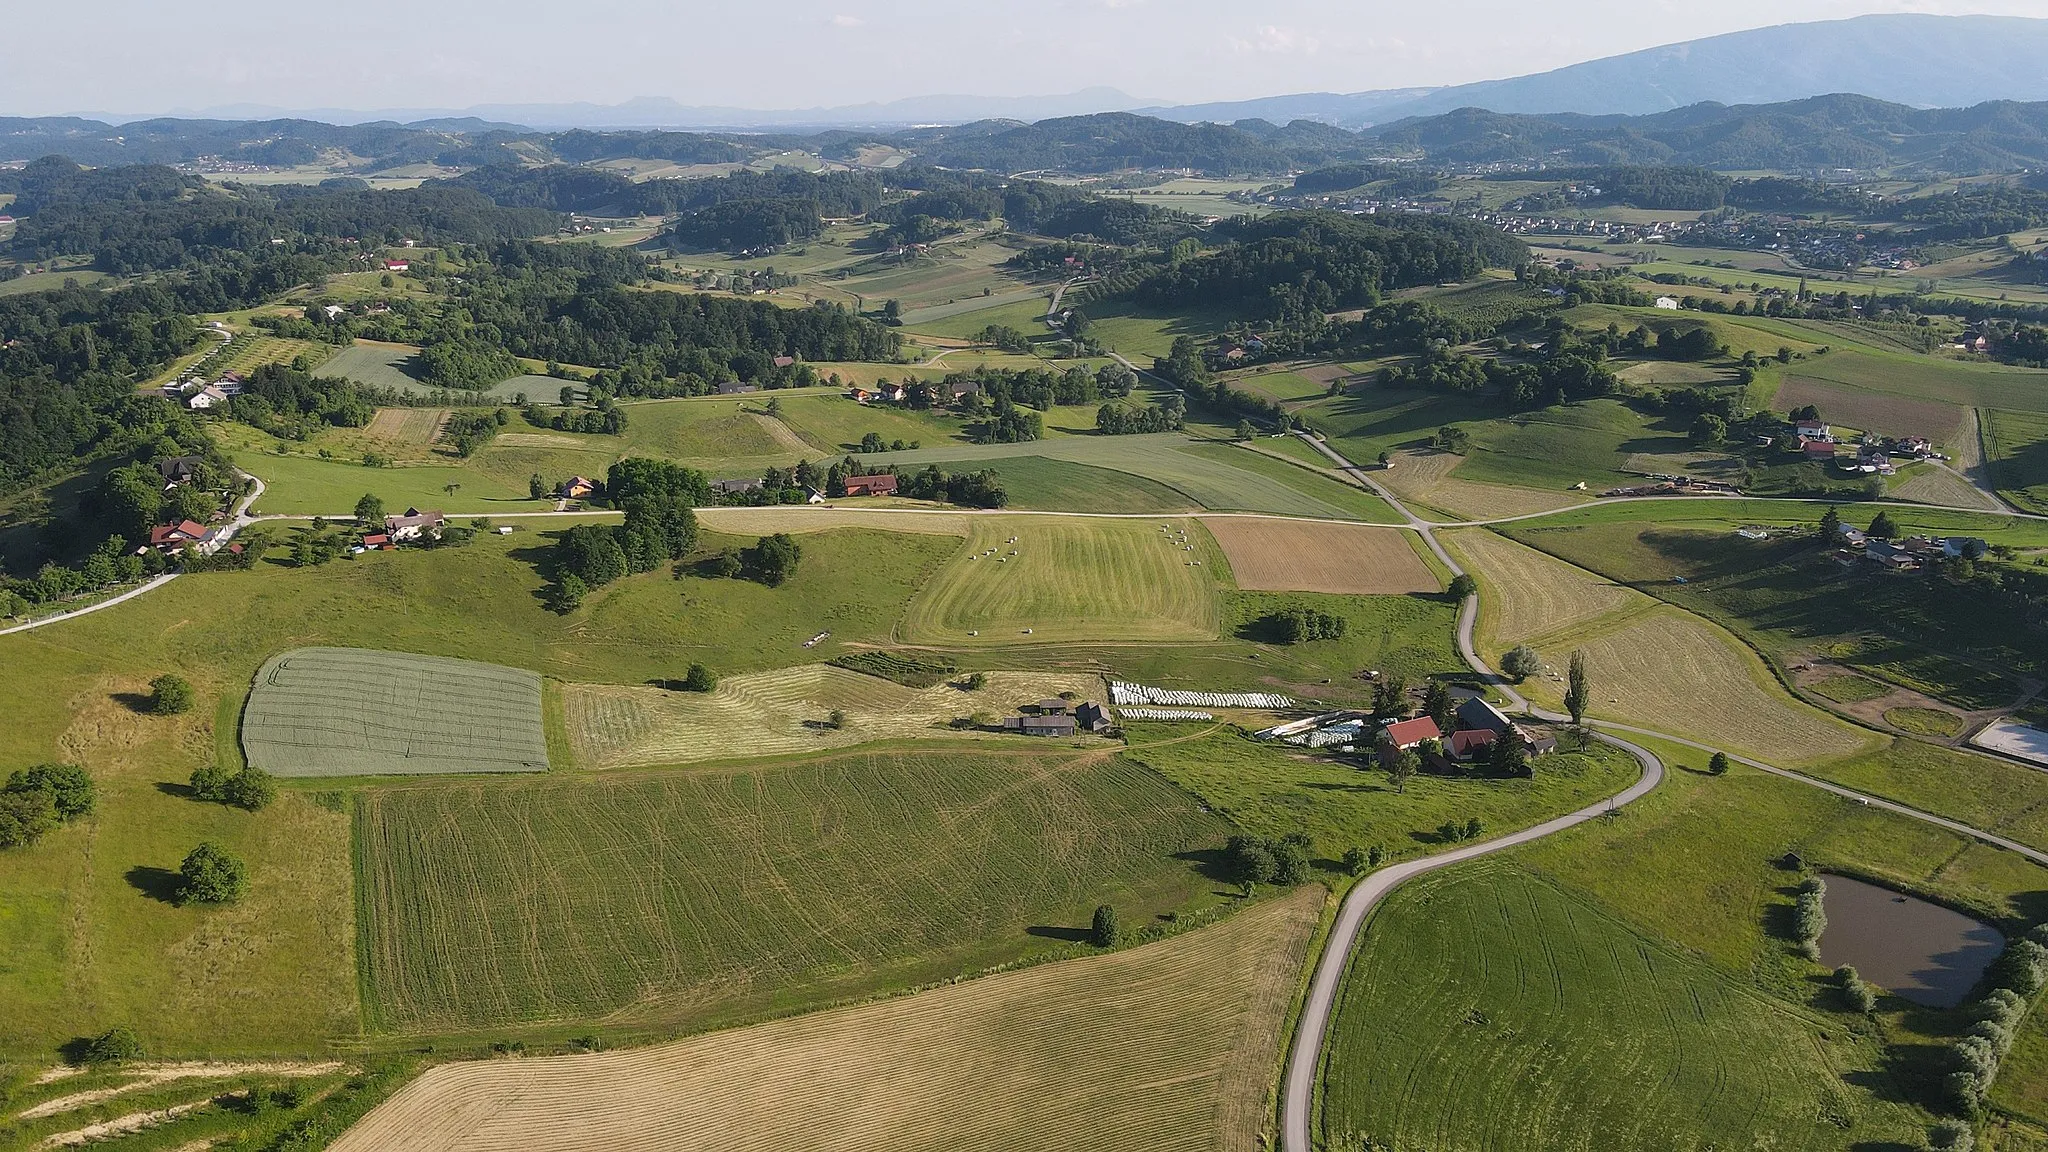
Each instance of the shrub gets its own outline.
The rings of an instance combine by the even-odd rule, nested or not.
[[[830,712],[826,723],[828,727],[834,730],[840,730],[846,726],[847,718],[843,710],[834,709]]]
[[[951,661],[941,658],[905,655],[881,651],[861,651],[835,657],[826,662],[834,666],[898,683],[913,688],[929,688],[940,684],[958,670]]]
[[[188,681],[174,674],[164,674],[153,680],[150,685],[151,691],[150,708],[153,713],[160,715],[182,714],[190,710],[194,701],[194,692]]]
[[[1369,859],[1368,854],[1363,848],[1353,847],[1347,850],[1342,860],[1343,867],[1347,873],[1355,877],[1364,875],[1369,869]]]
[[[1927,1136],[1926,1147],[1932,1152],[1972,1152],[1974,1145],[1974,1134],[1970,1125],[1965,1121],[1954,1119],[1944,1119],[1932,1125]]]
[[[190,852],[180,865],[177,898],[180,903],[227,904],[238,900],[246,893],[248,881],[246,867],[243,862],[211,842],[203,842]]]
[[[1707,768],[1709,774],[1717,776],[1726,774],[1730,766],[1730,762],[1725,753],[1715,752],[1710,758]]]
[[[1853,967],[1844,965],[1834,971],[1834,977],[1843,994],[1844,1000],[1853,1011],[1867,1014],[1875,1009],[1877,1001],[1874,989],[1864,981]]]
[[[267,772],[252,766],[245,768],[227,779],[222,789],[222,802],[253,812],[259,811],[270,804],[275,798],[277,790],[274,780]]]
[[[1101,905],[1094,912],[1089,938],[1089,942],[1098,948],[1110,948],[1116,946],[1120,938],[1120,929],[1117,913],[1111,905]]]
[[[99,1065],[138,1060],[145,1056],[144,1048],[137,1034],[128,1026],[117,1026],[87,1039],[78,1048],[78,1063],[86,1065]]]
[[[1291,833],[1277,840],[1245,834],[1233,836],[1226,842],[1225,859],[1232,876],[1241,883],[1275,883],[1290,887],[1305,882],[1309,877],[1310,866],[1308,853],[1312,843],[1305,834]]]
[[[0,790],[0,848],[26,846],[63,823],[91,812],[95,799],[92,781],[82,768],[72,765],[44,764],[11,773]]]

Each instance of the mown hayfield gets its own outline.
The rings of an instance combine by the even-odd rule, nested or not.
[[[1987,494],[1953,472],[1925,463],[1901,475],[1888,491],[1893,498],[1952,507],[1979,508],[1994,510],[1994,503]]]
[[[1839,1150],[1902,1141],[1920,1131],[1909,1109],[1870,1098],[1838,1082],[1845,1074],[1873,1067],[1876,1044],[1757,992],[1690,955],[1643,936],[1585,900],[1505,863],[1481,862],[1417,880],[1395,893],[1374,917],[1347,973],[1320,1083],[1320,1130],[1330,1147],[1356,1147],[1360,1137],[1384,1146],[1499,1150],[1645,1150],[1778,1147]]]
[[[501,478],[482,468],[449,463],[372,468],[355,463],[304,456],[243,453],[236,462],[267,484],[253,511],[262,514],[349,518],[358,499],[365,493],[374,493],[394,512],[408,507],[439,508],[451,512],[531,511],[548,509],[553,503],[529,500],[525,473]]]
[[[837,504],[709,507],[695,510],[704,528],[730,535],[811,534],[849,528],[863,528],[893,533],[966,537],[974,517],[966,513],[899,505],[885,498],[851,499]]]
[[[1754,755],[1776,764],[1797,765],[1850,755],[1876,745],[1877,738],[1787,696],[1753,652],[1709,622],[1674,607],[1646,605],[1603,620],[1584,630],[1568,630],[1534,638],[1533,643],[1546,668],[1522,687],[1528,696],[1555,709],[1562,707],[1563,673],[1573,652],[1584,653],[1594,689],[1589,715],[1669,732]]]
[[[426,445],[432,443],[448,413],[447,409],[424,408],[379,408],[366,430],[368,436],[401,445]]]
[[[1507,646],[1546,633],[1582,625],[1645,600],[1628,588],[1489,531],[1468,529],[1444,533],[1438,538],[1484,583],[1477,629],[1478,639],[1489,649]]]
[[[369,649],[300,648],[275,655],[258,671],[242,720],[242,744],[249,763],[279,776],[349,776],[483,772],[541,772],[549,767],[541,713],[541,677],[530,671],[476,662]]]
[[[1155,480],[1110,468],[1036,456],[1015,456],[996,461],[991,466],[1009,499],[1007,507],[1030,510],[1143,513],[1196,511],[1199,506],[1191,497]]]
[[[419,351],[417,347],[359,340],[353,345],[339,352],[322,366],[321,375],[351,379],[364,384],[408,393],[423,391],[423,386],[407,369]]]
[[[715,460],[721,458],[767,458],[783,456],[786,447],[754,414],[767,402],[758,398],[721,400],[695,399],[635,403],[627,410],[628,418],[624,441],[635,453],[676,460]]]
[[[359,795],[355,827],[365,1020],[378,1031],[439,1032],[602,1016],[616,1024],[691,1028],[933,980],[1042,952],[1064,934],[1034,935],[1027,928],[1084,924],[1095,904],[1114,899],[1132,923],[1187,904],[1211,888],[1179,854],[1220,845],[1227,826],[1149,771],[1107,755],[1039,752],[851,755],[772,768],[374,789]]]
[[[1456,517],[1479,519],[1530,514],[1570,507],[1583,498],[1569,491],[1556,491],[1466,480],[1454,473],[1466,457],[1432,450],[1401,449],[1394,452],[1391,469],[1375,474],[1375,479],[1408,503],[1421,504]]]
[[[828,665],[806,665],[788,669],[727,677],[710,694],[671,692],[644,686],[566,684],[562,691],[568,737],[579,767],[603,769],[809,753],[879,740],[934,738],[1004,739],[1000,734],[957,731],[950,723],[979,711],[999,714],[1069,691],[1083,698],[1102,698],[1100,679],[1072,673],[990,672],[984,689],[969,693],[946,683],[924,690]],[[835,729],[825,723],[835,709],[845,713],[845,726]]]
[[[900,630],[911,642],[982,645],[1040,644],[1082,640],[1208,640],[1217,637],[1221,556],[1198,523],[1180,517],[1151,521],[1040,517],[980,517],[973,520],[967,546],[938,570],[905,610]]]
[[[699,1037],[665,1046],[586,1056],[442,1065],[401,1091],[333,1145],[337,1152],[430,1152],[532,1148],[642,1150],[713,1146],[733,1152],[1117,1152],[1255,1152],[1269,1110],[1265,1098],[1281,1045],[1286,1011],[1321,901],[1320,888],[1247,909],[1216,925],[1129,950],[975,980],[901,999]]]
[[[1282,370],[1257,373],[1231,379],[1231,387],[1280,402],[1309,399],[1322,396],[1327,392],[1327,382],[1311,378],[1304,372]]]
[[[1220,516],[1201,519],[1226,555],[1237,587],[1248,590],[1314,592],[1365,595],[1440,592],[1442,585],[1411,543],[1411,534],[1401,529]]]
[[[1891,436],[1923,435],[1952,455],[1957,449],[1957,438],[1964,412],[1956,404],[1872,391],[1860,386],[1848,386],[1804,373],[1798,368],[1788,370],[1774,401],[1774,408],[1785,411],[1808,405],[1816,406],[1824,420],[1845,428]]]
[[[1787,375],[1861,390],[1966,407],[1988,407],[2038,413],[2048,411],[2048,371],[1942,359],[1928,356],[1850,349],[1799,362]]]

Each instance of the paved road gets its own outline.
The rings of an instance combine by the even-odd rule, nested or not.
[[[1385,868],[1366,877],[1347,895],[1316,968],[1300,1017],[1288,1064],[1282,1104],[1282,1148],[1287,1152],[1312,1152],[1311,1115],[1322,1045],[1353,947],[1369,914],[1394,889],[1417,876],[1524,844],[1603,816],[1649,793],[1662,781],[1664,769],[1660,760],[1643,747],[1605,735],[1597,737],[1632,753],[1644,769],[1636,784],[1608,800],[1503,837]]]

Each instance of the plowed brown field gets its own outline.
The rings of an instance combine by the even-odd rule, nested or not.
[[[1247,590],[1311,592],[1364,595],[1440,591],[1442,586],[1412,546],[1405,531],[1393,528],[1234,517],[1209,517],[1202,520],[1226,554],[1239,588]]]

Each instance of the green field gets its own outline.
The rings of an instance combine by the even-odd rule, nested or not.
[[[540,772],[548,769],[547,745],[542,729],[540,677],[535,673],[489,664],[366,649],[302,648],[275,655],[259,669],[242,720],[242,745],[249,764],[280,776],[346,776],[486,772]]]
[[[975,519],[967,546],[938,570],[904,612],[903,632],[912,642],[983,646],[1071,642],[1079,640],[1138,641],[1198,641],[1216,638],[1218,625],[1218,586],[1228,568],[1205,531],[1185,520],[1168,520],[1177,529],[1188,529],[1192,552],[1170,542],[1159,524],[1148,521],[1004,517]]]
[[[2048,417],[2032,412],[2018,412],[1987,409],[1980,413],[1985,452],[1992,480],[2002,495],[2018,507],[2039,514],[2048,514]]]
[[[1370,920],[1366,945],[1354,955],[1333,1022],[1321,1086],[1320,1128],[1332,1148],[1361,1136],[1390,1147],[1436,1147],[1517,1152],[1552,1149],[1849,1148],[1916,1135],[1909,1109],[1859,1101],[1839,1081],[1873,1076],[1882,1063],[1877,1043],[1758,994],[1691,956],[1639,934],[1591,903],[1507,865],[1485,862],[1420,879],[1396,892]]]
[[[416,378],[413,363],[418,350],[410,346],[359,341],[354,345],[338,352],[319,367],[320,375],[346,378],[368,385],[414,395],[428,395],[438,390]],[[520,393],[542,403],[556,399],[563,381],[548,377],[526,375],[511,378],[482,391],[501,401],[511,403]]]
[[[1394,860],[1443,850],[1436,830],[1447,821],[1481,820],[1489,836],[1502,834],[1587,805],[1625,789],[1640,773],[1635,759],[1600,744],[1585,752],[1561,753],[1541,759],[1533,779],[1495,779],[1417,774],[1401,791],[1381,768],[1226,730],[1188,741],[1186,727],[1139,723],[1129,729],[1130,757],[1151,767],[1245,830],[1275,839],[1299,831],[1312,837],[1314,857],[1335,862],[1349,849],[1380,845]]]
[[[1008,508],[1084,512],[1111,510],[1123,513],[1163,513],[1199,510],[1199,505],[1191,498],[1157,481],[1104,467],[1036,456],[1012,456],[991,463],[1009,500]]]
[[[697,1027],[940,979],[1052,948],[1101,901],[1114,898],[1132,920],[1182,907],[1211,887],[1177,854],[1219,846],[1227,826],[1152,774],[1114,758],[976,754],[856,755],[747,772],[638,775],[596,780],[369,790],[359,799],[356,819],[365,1017],[372,1029],[406,1032],[458,1031],[605,1015],[613,1026]]]
[[[409,506],[466,512],[531,511],[551,509],[553,501],[530,501],[523,472],[518,475],[516,486],[511,476],[497,477],[481,467],[443,464],[373,468],[337,459],[325,460],[304,456],[255,455],[243,453],[236,462],[265,482],[266,489],[252,510],[255,514],[349,518],[358,499],[366,493],[377,495],[394,513]]]
[[[1998,408],[2031,413],[2048,413],[2048,372],[1991,364],[1946,360],[1920,355],[1884,352],[1874,349],[1838,350],[1827,356],[1807,359],[1796,366],[1797,374],[1869,391],[1968,406]]]

